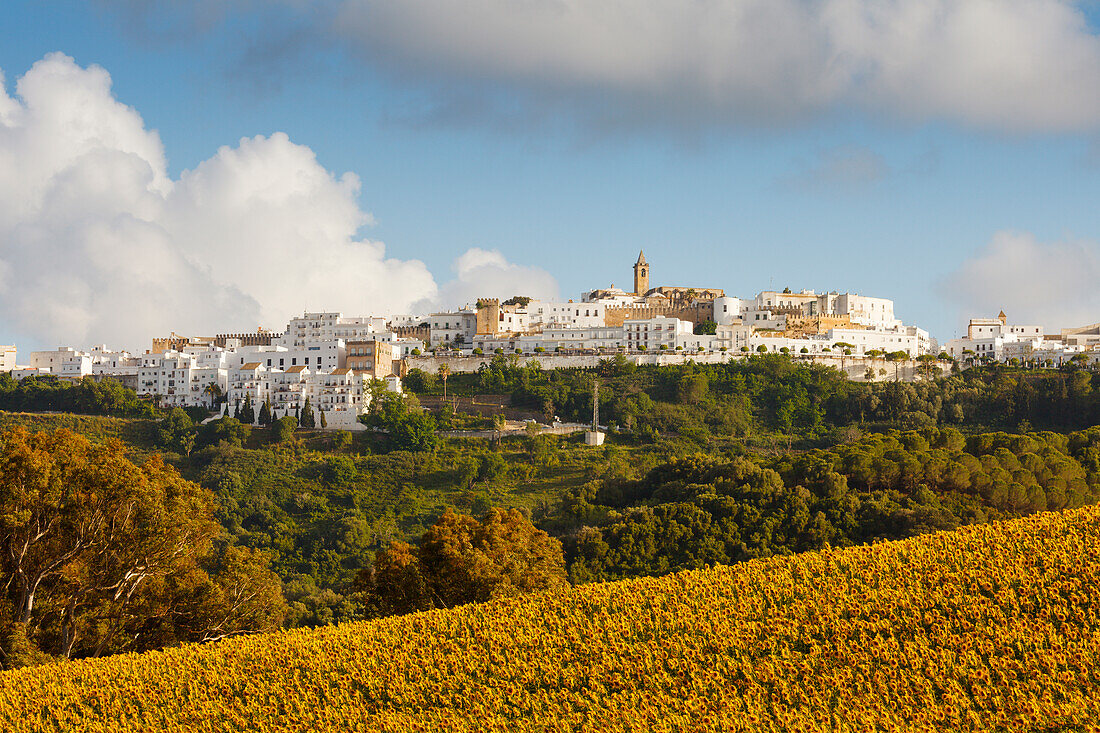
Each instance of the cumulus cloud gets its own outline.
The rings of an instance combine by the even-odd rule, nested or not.
[[[139,113],[113,98],[109,74],[99,67],[82,68],[67,56],[52,53],[34,65],[18,82],[11,97],[0,79],[0,316],[9,334],[37,344],[87,345],[94,340],[137,350],[167,331],[198,334],[282,326],[305,307],[378,314],[408,311],[414,303],[442,304],[441,294],[494,286],[525,274],[553,283],[547,274],[510,265],[498,254],[473,250],[460,261],[456,282],[440,289],[422,261],[387,257],[384,245],[358,236],[372,218],[358,205],[359,179],[351,172],[337,177],[319,164],[310,148],[293,143],[282,133],[243,139],[234,147],[226,147],[174,181],[168,176],[164,151],[157,132],[147,129]]]
[[[1003,309],[1011,322],[1040,324],[1056,333],[1061,328],[1100,322],[1100,243],[1089,240],[1067,240],[1041,243],[1032,233],[1003,231],[994,235],[991,240],[941,283],[940,293],[957,305],[960,318],[993,316]]]
[[[523,266],[510,263],[499,250],[487,250],[475,247],[468,250],[456,259],[453,264],[454,278],[441,287],[439,296],[416,305],[419,310],[426,310],[441,303],[458,306],[474,303],[479,297],[496,297],[503,300],[518,295],[541,299],[556,299],[559,294],[557,282],[550,274],[540,268]]]
[[[1011,131],[1094,129],[1100,122],[1100,41],[1075,2],[1062,0],[720,0],[343,0],[331,29],[378,69],[435,84],[446,99],[456,84],[508,86],[538,105],[552,98],[601,120],[616,115],[624,125],[639,121],[705,125],[798,119],[850,107],[910,120],[942,119]]]

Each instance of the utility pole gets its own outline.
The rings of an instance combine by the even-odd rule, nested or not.
[[[599,431],[599,382],[597,379],[593,385],[593,413],[591,430],[586,432],[585,437],[586,446],[599,446],[603,444],[605,436]]]
[[[592,430],[598,432],[599,428],[599,382],[597,379],[594,383],[593,392],[593,415]]]

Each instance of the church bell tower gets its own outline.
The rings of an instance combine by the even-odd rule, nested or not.
[[[645,295],[649,289],[649,267],[644,256],[644,252],[640,251],[639,256],[634,266],[634,293],[640,296]]]

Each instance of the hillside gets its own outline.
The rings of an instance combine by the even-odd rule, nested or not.
[[[580,588],[549,596],[538,595],[373,622],[228,640],[217,644],[20,670],[0,674],[0,728],[7,731],[438,730],[1084,730],[1100,717],[1100,605],[1089,602],[1100,579],[1100,508],[1090,507],[869,546],[748,562],[740,565]]]

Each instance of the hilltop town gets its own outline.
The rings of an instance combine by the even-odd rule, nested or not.
[[[851,293],[766,290],[749,300],[729,295],[722,288],[652,285],[651,266],[641,251],[633,266],[632,291],[613,286],[586,291],[579,300],[552,301],[516,296],[507,300],[484,298],[453,311],[394,316],[346,316],[337,312],[307,312],[290,320],[283,332],[268,330],[207,336],[175,334],[154,338],[145,354],[136,355],[97,344],[86,351],[70,346],[30,353],[26,364],[19,364],[15,346],[0,346],[0,369],[18,379],[51,375],[66,380],[111,378],[163,407],[220,406],[270,403],[272,419],[299,413],[308,400],[329,428],[355,429],[370,400],[367,382],[380,379],[390,391],[401,392],[401,380],[410,370],[474,372],[496,355],[507,354],[547,369],[593,365],[615,354],[639,364],[716,363],[755,354],[783,354],[834,366],[856,381],[930,378],[946,370],[999,361],[1043,367],[1100,362],[1100,323],[1047,335],[1041,326],[1010,324],[1003,311],[995,318],[971,318],[965,338],[947,341],[942,350],[926,330],[896,318],[893,300]]]

